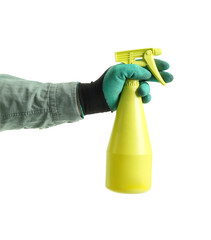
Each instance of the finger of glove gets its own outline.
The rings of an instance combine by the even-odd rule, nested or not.
[[[162,60],[158,59],[154,59],[157,67],[159,71],[161,71],[169,69],[170,66],[169,63],[166,62]],[[148,70],[149,70],[147,66],[143,67],[146,68]]]
[[[135,64],[119,64],[121,65],[117,65],[111,69],[112,73],[111,73],[113,77],[115,77],[120,80],[125,80],[129,78],[131,79],[138,80],[146,80],[150,78],[151,76],[151,72],[146,69]]]
[[[142,102],[145,104],[150,102],[151,100],[151,95],[149,94],[143,97],[142,98]]]
[[[143,81],[140,81],[139,86],[137,90],[137,95],[143,97],[147,96],[148,95],[150,91],[150,87],[148,83]]]
[[[173,75],[171,73],[167,72],[163,72],[161,71],[160,73],[163,79],[166,83],[169,83],[173,81]],[[153,76],[155,75],[151,75],[151,77],[146,81],[153,82],[160,82]]]

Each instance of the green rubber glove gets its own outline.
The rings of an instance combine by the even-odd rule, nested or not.
[[[151,100],[150,89],[150,85],[145,81],[152,82],[159,82],[151,73],[147,67],[141,67],[135,64],[120,64],[112,67],[107,71],[103,79],[103,85],[102,85],[104,96],[109,107],[113,112],[117,109],[118,104],[120,95],[122,91],[125,82],[127,78],[133,79],[140,80],[140,85],[137,91],[137,94],[142,97],[143,103],[147,103]],[[164,71],[169,68],[169,64],[166,62],[161,60],[155,59],[156,64],[159,71],[165,82],[168,83],[173,80],[173,75],[169,73]]]
[[[81,112],[83,118],[86,115],[95,113],[111,111],[115,111],[117,108],[121,92],[122,92],[126,79],[130,78],[131,79],[140,80],[139,88],[137,90],[137,94],[142,97],[143,103],[147,103],[151,100],[150,89],[149,84],[145,81],[152,82],[158,82],[155,78],[151,73],[147,67],[141,67],[135,64],[120,64],[111,67],[97,80],[93,82],[89,83],[78,83],[78,100],[80,104]],[[173,76],[170,73],[163,71],[169,69],[169,63],[159,60],[155,60],[158,69],[165,82],[168,83],[173,80]]]

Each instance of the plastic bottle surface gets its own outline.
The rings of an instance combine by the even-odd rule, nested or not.
[[[106,173],[106,187],[113,191],[124,193],[143,193],[150,189],[151,185],[152,165],[152,153],[150,141],[141,97],[137,96],[136,91],[139,85],[139,80],[127,80],[121,95],[111,136],[109,142],[107,150]]]

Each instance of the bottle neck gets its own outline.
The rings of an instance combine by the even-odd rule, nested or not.
[[[125,83],[125,87],[133,87],[138,88],[139,86],[139,80],[127,79]]]

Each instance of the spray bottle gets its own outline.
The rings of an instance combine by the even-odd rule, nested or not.
[[[106,187],[111,190],[123,193],[142,193],[148,191],[151,186],[152,164],[152,151],[143,107],[142,98],[136,95],[136,91],[139,86],[139,80],[135,80],[127,79],[124,86],[119,102],[117,110],[114,124],[107,150],[106,171]],[[115,53],[116,61],[126,64],[136,64],[143,67],[147,66],[154,76],[162,85],[166,85],[157,68],[153,57],[161,54],[161,49],[145,48],[147,49],[141,49],[128,51],[124,51]]]

